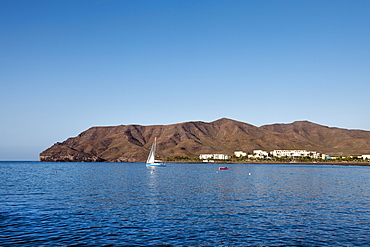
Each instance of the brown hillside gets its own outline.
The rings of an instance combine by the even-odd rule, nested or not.
[[[157,158],[165,158],[171,156],[180,156],[195,157],[202,153],[223,153],[232,155],[234,151],[239,150],[250,152],[255,149],[261,149],[269,151],[276,149],[302,149],[335,155],[349,155],[370,153],[370,131],[350,130],[323,126],[306,121],[300,121],[289,124],[275,124],[258,127],[245,123],[224,118],[210,123],[200,122],[189,122],[170,125],[156,125],[152,126],[126,125],[107,127],[94,127],[87,130],[75,137],[54,145],[40,154],[40,161],[98,161],[121,162],[141,162],[145,161],[155,137],[157,137]]]

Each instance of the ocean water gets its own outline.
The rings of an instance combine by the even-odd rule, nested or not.
[[[316,165],[228,164],[229,170],[218,170],[218,164],[169,164],[164,168],[148,168],[142,163],[52,163],[30,162],[0,162],[0,246],[7,246],[158,246],[344,246],[370,246],[370,167]]]

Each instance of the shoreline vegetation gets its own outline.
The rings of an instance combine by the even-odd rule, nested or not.
[[[214,160],[204,161],[198,158],[194,158],[182,157],[176,156],[178,157],[170,157],[163,159],[164,162],[169,163],[201,163],[210,164],[214,163],[219,164],[299,164],[322,165],[333,165],[356,166],[370,166],[370,160],[363,160],[361,159],[348,157],[340,159],[329,159],[325,160],[319,159],[301,158],[297,159],[289,158],[262,159],[235,158],[223,160]]]

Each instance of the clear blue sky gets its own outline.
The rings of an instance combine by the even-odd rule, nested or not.
[[[361,0],[257,1],[178,0],[168,1],[58,0],[0,0],[0,160],[38,160],[38,154],[55,143],[77,135],[92,126],[113,126],[123,124],[138,124],[142,125],[169,124],[197,120],[209,122],[224,117],[246,122],[258,126],[275,123],[288,123],[298,120],[307,120],[324,125],[352,129],[370,130],[370,1]]]

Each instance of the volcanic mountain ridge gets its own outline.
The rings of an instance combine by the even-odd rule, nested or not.
[[[63,162],[144,162],[148,154],[155,137],[157,137],[157,158],[164,158],[178,156],[183,156],[191,158],[207,153],[222,153],[230,155],[239,150],[246,152],[251,152],[256,149],[269,151],[277,149],[296,149],[319,152],[336,156],[360,155],[370,153],[370,131],[358,130],[351,130],[325,126],[306,121],[298,121],[287,124],[275,124],[258,127],[246,123],[224,118],[209,123],[198,121],[167,125],[154,125],[150,126],[132,125],[125,125],[106,127],[93,127],[81,133],[76,137],[70,138],[63,142],[58,142],[40,154],[40,161]]]

